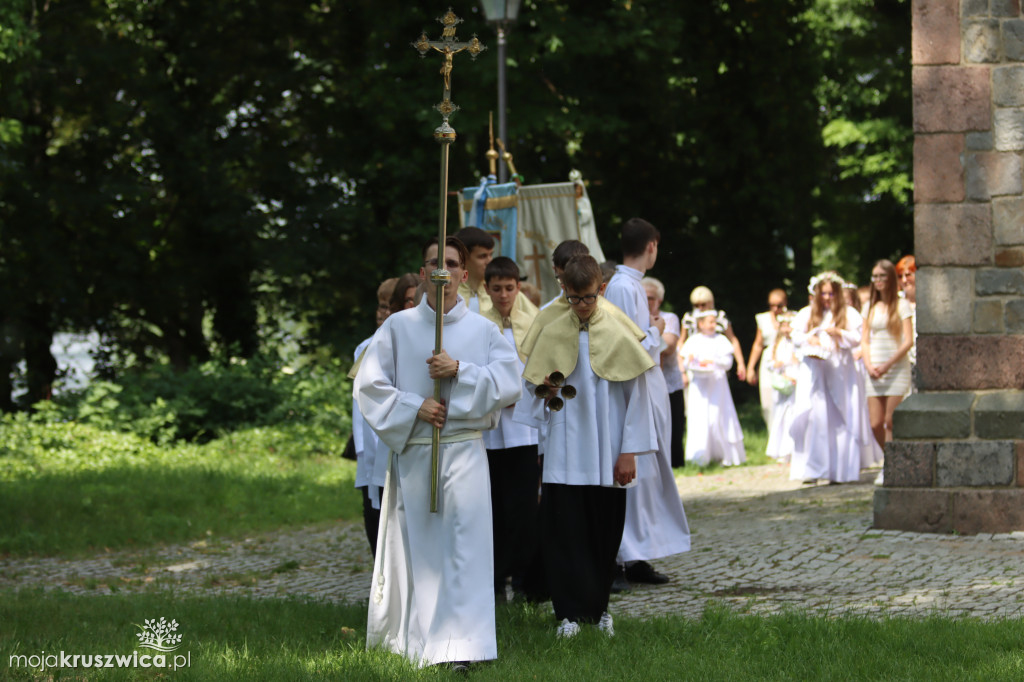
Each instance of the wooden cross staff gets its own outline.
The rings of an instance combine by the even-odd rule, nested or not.
[[[440,72],[444,82],[443,100],[435,107],[443,117],[442,125],[434,130],[434,137],[441,145],[440,182],[440,206],[437,267],[431,274],[430,281],[436,286],[435,309],[435,355],[442,351],[442,343],[444,287],[450,281],[450,274],[445,268],[445,254],[447,207],[449,149],[456,136],[455,130],[449,125],[449,118],[458,108],[451,100],[451,79],[454,55],[466,50],[474,60],[485,48],[475,35],[467,42],[459,42],[455,34],[456,26],[463,21],[449,8],[445,15],[437,20],[444,26],[441,39],[437,41],[430,41],[424,31],[413,45],[423,57],[432,50],[442,53],[444,60]],[[439,462],[440,428],[434,426],[432,436],[430,498],[430,512],[438,512],[437,496],[439,476]],[[441,379],[434,379],[434,401],[441,402]]]

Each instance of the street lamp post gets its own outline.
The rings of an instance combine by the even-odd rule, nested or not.
[[[498,138],[506,145],[511,147],[507,133],[506,39],[506,33],[509,25],[517,20],[521,0],[480,0],[487,22],[494,24],[497,33],[498,87]],[[499,157],[498,174],[498,180],[502,183],[507,181],[507,165],[503,159]]]

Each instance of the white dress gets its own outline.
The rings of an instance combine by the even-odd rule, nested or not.
[[[872,365],[884,364],[894,355],[901,341],[892,335],[888,328],[888,312],[885,304],[880,302],[875,304],[873,313],[865,306],[864,316],[869,322],[869,345]],[[904,396],[909,392],[911,380],[911,363],[909,354],[905,354],[888,372],[878,379],[868,376],[866,388],[868,397],[891,396]],[[909,302],[900,297],[897,312],[902,327],[903,320],[913,318],[914,313]]]
[[[772,413],[775,395],[770,383],[771,379],[771,372],[769,356],[778,332],[778,328],[772,313],[768,311],[755,315],[755,322],[761,334],[763,348],[759,362],[758,377],[759,394],[763,417],[766,424],[770,425],[772,421]],[[754,371],[754,368],[747,368],[747,372]]]
[[[835,342],[824,330],[832,326],[832,313],[826,312],[822,321],[815,329],[809,327],[811,309],[807,306],[798,313],[792,324],[792,338],[801,362],[795,391],[793,423],[790,431],[794,441],[791,468],[791,480],[811,480],[826,479],[833,482],[859,481],[859,470],[881,458],[881,451],[871,433],[866,403],[863,376],[857,369],[852,350],[859,345],[862,321],[860,314],[852,308],[846,308],[846,324]],[[807,342],[816,337],[822,345],[817,348]],[[814,354],[819,349],[823,358]]]
[[[444,349],[460,363],[457,378],[445,380],[442,393],[448,407],[448,418],[441,435],[437,514],[429,511],[432,427],[417,418],[418,408],[434,391],[425,360],[433,353],[435,312],[423,300],[418,307],[390,315],[372,339],[355,380],[359,406],[366,420],[388,448],[388,468],[368,612],[367,648],[383,647],[404,655],[422,666],[447,661],[487,660],[497,657],[494,608],[492,535],[488,463],[480,432],[495,427],[499,409],[520,399],[522,383],[515,352],[492,322],[468,311],[462,298],[444,318]]]
[[[671,464],[671,419],[667,386],[658,362],[663,343],[658,328],[651,325],[645,290],[641,282],[642,272],[620,264],[606,289],[605,297],[619,308],[643,330],[647,331],[648,337],[641,343],[657,365],[645,372],[659,449],[653,456],[636,458],[638,485],[628,489],[625,527],[618,557],[619,562],[656,559],[690,550],[690,532]]]
[[[733,348],[731,343],[723,334],[708,335],[700,333],[688,338],[680,352],[686,360],[686,368],[691,378],[687,391],[687,430],[685,448],[685,460],[704,467],[711,462],[719,462],[726,466],[738,465],[746,461],[742,432],[729,387],[726,373],[733,363]]]
[[[794,449],[794,444],[791,429],[794,414],[795,386],[800,364],[795,354],[792,340],[784,336],[767,348],[762,360],[762,367],[769,365],[768,381],[773,397],[772,415],[766,452],[768,456],[781,461],[789,461]],[[780,390],[776,387],[786,387]]]

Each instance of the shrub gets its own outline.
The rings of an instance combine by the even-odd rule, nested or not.
[[[95,381],[83,390],[37,406],[39,419],[54,421],[75,421],[106,429],[132,432],[162,444],[177,440],[206,442],[226,433],[249,427],[283,424],[306,424],[315,431],[325,429],[336,437],[350,430],[351,386],[340,363],[306,367],[291,374],[284,373],[273,364],[258,359],[251,361],[209,362],[180,372],[166,365],[126,373],[114,381]]]

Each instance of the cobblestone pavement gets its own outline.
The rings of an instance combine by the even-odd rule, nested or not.
[[[819,615],[853,614],[874,617],[890,615],[1002,618],[1022,616],[1024,532],[966,537],[871,530],[874,472],[865,472],[860,484],[803,486],[787,479],[788,467],[765,465],[677,479],[693,534],[693,551],[652,563],[673,578],[667,586],[640,586],[613,598],[612,613],[646,617],[677,612],[697,618],[709,603],[724,603],[743,613],[771,613],[792,609]],[[258,597],[299,596],[335,601],[360,602],[368,596],[372,565],[361,523],[323,525],[233,541],[212,538],[194,543],[129,552],[112,552],[81,560],[42,558],[0,560],[0,588],[53,587],[79,593],[131,592],[170,589],[177,593],[236,594]]]

